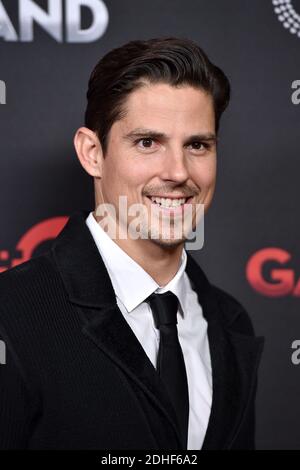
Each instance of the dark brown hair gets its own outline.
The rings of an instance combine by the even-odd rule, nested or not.
[[[88,102],[85,114],[85,126],[96,132],[105,155],[107,148],[109,132],[113,123],[124,116],[124,110],[123,106],[129,94],[143,85],[143,80],[152,83],[162,82],[173,86],[184,85],[190,85],[208,92],[213,99],[216,123],[216,132],[218,132],[221,115],[228,105],[230,98],[230,85],[228,79],[220,68],[212,64],[202,49],[193,40],[167,37],[147,40],[140,40],[132,41],[107,53],[97,64],[91,74],[88,85],[87,98]]]

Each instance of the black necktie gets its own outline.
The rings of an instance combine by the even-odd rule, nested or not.
[[[189,407],[188,384],[186,370],[182,350],[178,339],[177,322],[178,298],[170,290],[162,294],[152,294],[146,300],[150,304],[156,328],[159,328],[160,334],[160,339],[157,364],[157,371],[164,383],[165,384],[176,414],[184,448],[187,449]]]

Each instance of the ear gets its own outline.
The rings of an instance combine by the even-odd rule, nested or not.
[[[82,166],[90,176],[101,178],[102,176],[103,154],[101,145],[97,136],[95,132],[91,130],[86,127],[82,127],[77,130],[73,140],[77,155]]]

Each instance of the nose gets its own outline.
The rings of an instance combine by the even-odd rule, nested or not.
[[[164,155],[162,168],[160,172],[160,178],[164,180],[168,180],[176,182],[181,183],[187,180],[189,176],[187,165],[186,158],[182,150],[171,150],[166,154]]]

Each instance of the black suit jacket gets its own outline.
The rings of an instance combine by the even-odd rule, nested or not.
[[[146,353],[119,310],[110,278],[85,221],[89,211],[79,211],[71,216],[49,251],[0,275],[0,337],[7,347],[6,365],[0,365],[0,449],[159,449],[182,450],[173,410],[162,382]],[[208,335],[212,363],[213,385],[212,411],[202,449],[254,449],[255,412],[254,407],[258,369],[264,338],[255,337],[249,317],[242,306],[231,296],[210,283],[189,253],[186,270],[197,294],[208,324]]]

